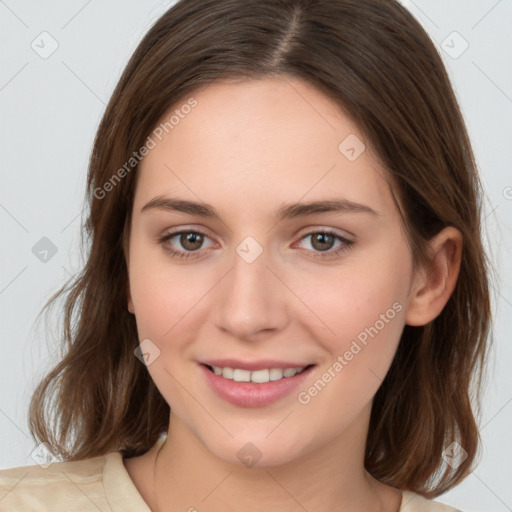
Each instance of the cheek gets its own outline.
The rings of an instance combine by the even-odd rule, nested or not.
[[[354,268],[349,272],[343,271],[337,276],[332,274],[322,287],[312,282],[309,291],[306,282],[302,281],[302,287],[297,293],[312,313],[306,317],[319,326],[315,333],[317,338],[332,349],[341,350],[345,347],[347,341],[359,337],[363,342],[366,331],[374,326],[380,331],[391,332],[390,325],[400,323],[402,317],[398,314],[404,307],[404,292],[405,288],[388,273],[358,273]]]
[[[140,336],[162,341],[168,337],[198,302],[204,294],[204,288],[198,280],[192,279],[185,266],[174,265],[170,262],[162,249],[145,247],[141,244],[134,243],[131,252],[130,268],[129,273],[131,297],[134,305],[137,324]]]
[[[405,309],[395,293],[390,292],[390,288],[384,282],[377,288],[375,283],[371,293],[349,293],[340,295],[338,286],[337,300],[334,296],[325,296],[316,305],[325,315],[322,319],[336,333],[333,334],[320,325],[315,332],[316,343],[321,344],[327,355],[323,360],[315,378],[304,388],[300,390],[297,398],[299,403],[305,406],[305,415],[316,418],[312,423],[329,425],[333,435],[348,425],[372,399],[386,376],[397,349],[404,324]]]
[[[137,329],[140,342],[147,339],[156,345],[157,349],[151,345],[154,358],[148,367],[148,371],[154,383],[164,398],[173,408],[177,407],[185,416],[187,397],[179,383],[187,381],[187,372],[190,368],[175,363],[183,358],[193,336],[192,320],[196,305],[205,292],[195,280],[191,279],[184,266],[172,266],[165,255],[155,254],[156,250],[134,244],[129,270],[130,290],[134,306]]]
[[[374,394],[387,373],[397,349],[404,324],[404,308],[400,301],[393,301],[393,297],[383,296],[381,302],[375,301],[370,306],[362,299],[357,307],[357,298],[345,304],[346,308],[332,312],[331,325],[336,335],[326,336],[317,339],[322,340],[323,346],[329,356],[325,364],[326,371],[340,375],[336,380],[338,384],[338,388],[344,395],[356,397],[365,396],[368,400]]]
[[[349,267],[340,267],[339,271],[330,273],[329,278],[303,283],[298,294],[316,315],[308,314],[308,325],[316,342],[323,348],[328,355],[323,364],[327,371],[337,361],[337,370],[332,368],[330,372],[340,376],[335,379],[342,388],[371,395],[385,377],[397,349],[405,321],[407,284],[409,279],[410,263],[406,249],[400,248],[392,253],[377,252],[370,261],[359,262]]]

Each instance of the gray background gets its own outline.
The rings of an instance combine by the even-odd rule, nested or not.
[[[148,28],[173,2],[120,0],[106,2],[77,0],[39,1],[0,1],[0,100],[1,180],[0,191],[1,261],[0,290],[2,357],[0,361],[0,469],[36,463],[31,454],[35,447],[28,433],[26,414],[30,395],[41,375],[58,359],[50,337],[45,337],[44,324],[34,322],[43,304],[60,285],[81,267],[79,238],[87,161],[100,117],[125,63]],[[481,425],[483,448],[480,466],[461,484],[438,499],[466,511],[512,511],[512,445],[510,438],[512,419],[512,350],[506,322],[512,312],[511,272],[506,257],[511,254],[512,174],[512,0],[403,0],[437,43],[453,82],[472,140],[485,190],[486,244],[497,271],[493,287],[495,347],[491,357]],[[52,55],[45,55],[58,45]]]

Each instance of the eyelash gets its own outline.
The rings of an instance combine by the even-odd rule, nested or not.
[[[314,258],[329,259],[334,258],[342,253],[351,249],[351,247],[355,242],[347,239],[333,231],[329,230],[319,230],[310,232],[301,237],[300,241],[310,236],[317,234],[322,234],[331,235],[344,244],[337,248],[339,249],[326,251],[314,251]],[[180,231],[172,232],[159,237],[158,242],[163,246],[164,250],[174,258],[185,259],[198,257],[199,250],[197,251],[177,251],[169,247],[166,242],[178,235],[185,234],[198,234],[209,238],[207,234],[199,230],[182,230]]]

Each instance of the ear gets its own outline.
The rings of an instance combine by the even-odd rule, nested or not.
[[[416,275],[411,289],[409,303],[405,319],[405,323],[412,326],[419,326],[427,324],[439,315],[449,299],[455,287],[459,273],[463,243],[462,233],[455,228],[451,226],[445,228],[429,242],[432,265],[427,274],[424,270]]]

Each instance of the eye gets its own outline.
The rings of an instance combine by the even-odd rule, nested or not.
[[[163,246],[164,250],[174,258],[183,259],[199,257],[201,254],[201,249],[206,239],[209,239],[208,235],[200,231],[194,230],[181,230],[165,234],[157,240]],[[311,237],[310,245],[313,249],[306,249],[312,253],[313,258],[333,258],[350,249],[355,242],[347,239],[333,231],[325,230],[307,233],[300,240],[301,242]],[[335,250],[331,250],[337,241],[339,244]],[[176,243],[184,249],[176,248]],[[177,239],[173,244],[173,239]]]
[[[312,257],[329,258],[333,258],[350,249],[355,242],[348,239],[332,231],[326,230],[321,231],[311,232],[301,238],[301,241],[311,238],[310,247],[311,245],[313,253]],[[340,245],[335,250],[331,250],[337,241]]]
[[[190,230],[182,230],[166,234],[158,239],[158,241],[163,247],[167,253],[176,258],[182,259],[186,258],[199,256],[199,254],[193,254],[200,250],[206,238],[210,238],[206,234],[200,231]],[[173,247],[172,240],[176,238],[179,245],[185,249],[184,251],[179,249],[178,250]]]

